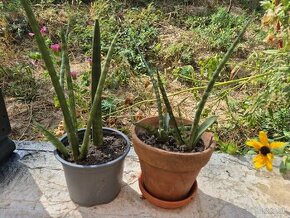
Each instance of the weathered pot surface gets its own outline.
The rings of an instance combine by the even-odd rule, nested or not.
[[[135,126],[132,131],[132,136],[134,148],[139,158],[142,172],[142,181],[146,190],[153,196],[164,201],[181,201],[188,198],[190,190],[191,190],[196,180],[196,178],[202,167],[206,165],[210,158],[214,150],[215,144],[212,133],[206,132],[201,137],[207,149],[201,152],[189,153],[185,153],[171,152],[159,149],[146,144],[137,137],[139,131],[143,131],[139,127]],[[158,117],[150,117],[137,122],[143,125],[149,125],[157,128],[159,123]],[[184,119],[177,119],[178,123],[190,124],[192,122]]]

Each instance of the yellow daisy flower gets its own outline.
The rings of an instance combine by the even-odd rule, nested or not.
[[[274,157],[271,151],[272,149],[279,148],[285,145],[287,143],[281,142],[269,142],[267,135],[264,131],[260,131],[259,134],[259,141],[255,140],[250,140],[246,142],[246,146],[247,145],[254,148],[255,150],[259,152],[259,154],[253,158],[253,162],[256,169],[260,169],[261,167],[266,166],[267,170],[271,171],[272,169],[272,161],[274,158]]]

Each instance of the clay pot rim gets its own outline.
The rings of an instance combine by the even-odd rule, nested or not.
[[[136,133],[136,129],[138,128],[135,124],[132,129],[132,138],[136,140],[139,145],[148,150],[152,152],[157,152],[161,154],[162,155],[168,155],[172,156],[172,155],[188,157],[188,156],[192,156],[205,155],[203,154],[212,152],[213,149],[214,151],[215,145],[215,139],[208,148],[200,152],[192,152],[194,153],[189,152],[185,153],[169,151],[166,151],[162,149],[158,148],[156,148],[150,145],[145,143],[141,140],[139,138]],[[138,123],[148,119],[159,118],[155,116],[156,117],[151,117],[143,118],[142,120],[138,121]],[[210,132],[206,132],[204,133],[208,133]],[[187,119],[182,119],[185,120]]]
[[[162,200],[152,195],[148,192],[144,186],[144,184],[142,178],[142,174],[141,174],[138,179],[138,182],[140,190],[144,198],[148,200],[151,203],[156,206],[167,209],[176,209],[184,206],[190,203],[196,196],[198,189],[197,181],[195,181],[190,191],[190,192],[189,196],[184,199],[177,201],[170,201]]]

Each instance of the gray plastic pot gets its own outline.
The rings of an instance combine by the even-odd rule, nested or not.
[[[123,177],[124,160],[130,149],[130,142],[127,136],[121,132],[117,130],[109,128],[103,128],[104,135],[117,135],[123,138],[126,142],[127,146],[125,151],[121,156],[114,160],[104,164],[96,165],[87,165],[89,166],[75,164],[67,161],[61,158],[56,150],[53,152],[56,158],[62,165],[64,170],[66,181],[70,196],[71,200],[78,204],[82,206],[93,206],[99,204],[109,203],[111,201],[117,196],[121,189],[122,175]],[[59,140],[66,145],[68,141],[67,135],[65,135]],[[85,129],[80,129],[78,132],[79,138],[82,139],[85,131]]]

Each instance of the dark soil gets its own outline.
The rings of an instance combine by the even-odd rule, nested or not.
[[[97,148],[93,145],[90,145],[86,159],[82,161],[77,162],[77,164],[84,165],[90,165],[103,164],[111,161],[116,159],[122,155],[126,149],[127,147],[126,141],[122,138],[114,135],[110,135],[108,136],[104,136],[104,146]],[[69,158],[65,160],[74,163],[75,161],[74,162],[72,155],[72,151]]]
[[[189,153],[200,152],[204,150],[205,150],[205,146],[202,140],[200,139],[196,146],[192,149],[194,150],[188,150],[185,144],[183,145],[178,145],[176,140],[175,140],[173,136],[168,136],[168,139],[166,140],[162,140],[157,136],[154,134],[149,133],[146,131],[142,131],[137,134],[137,135],[140,140],[147,144],[152,146],[153,147],[161,149],[167,151],[183,153]]]

